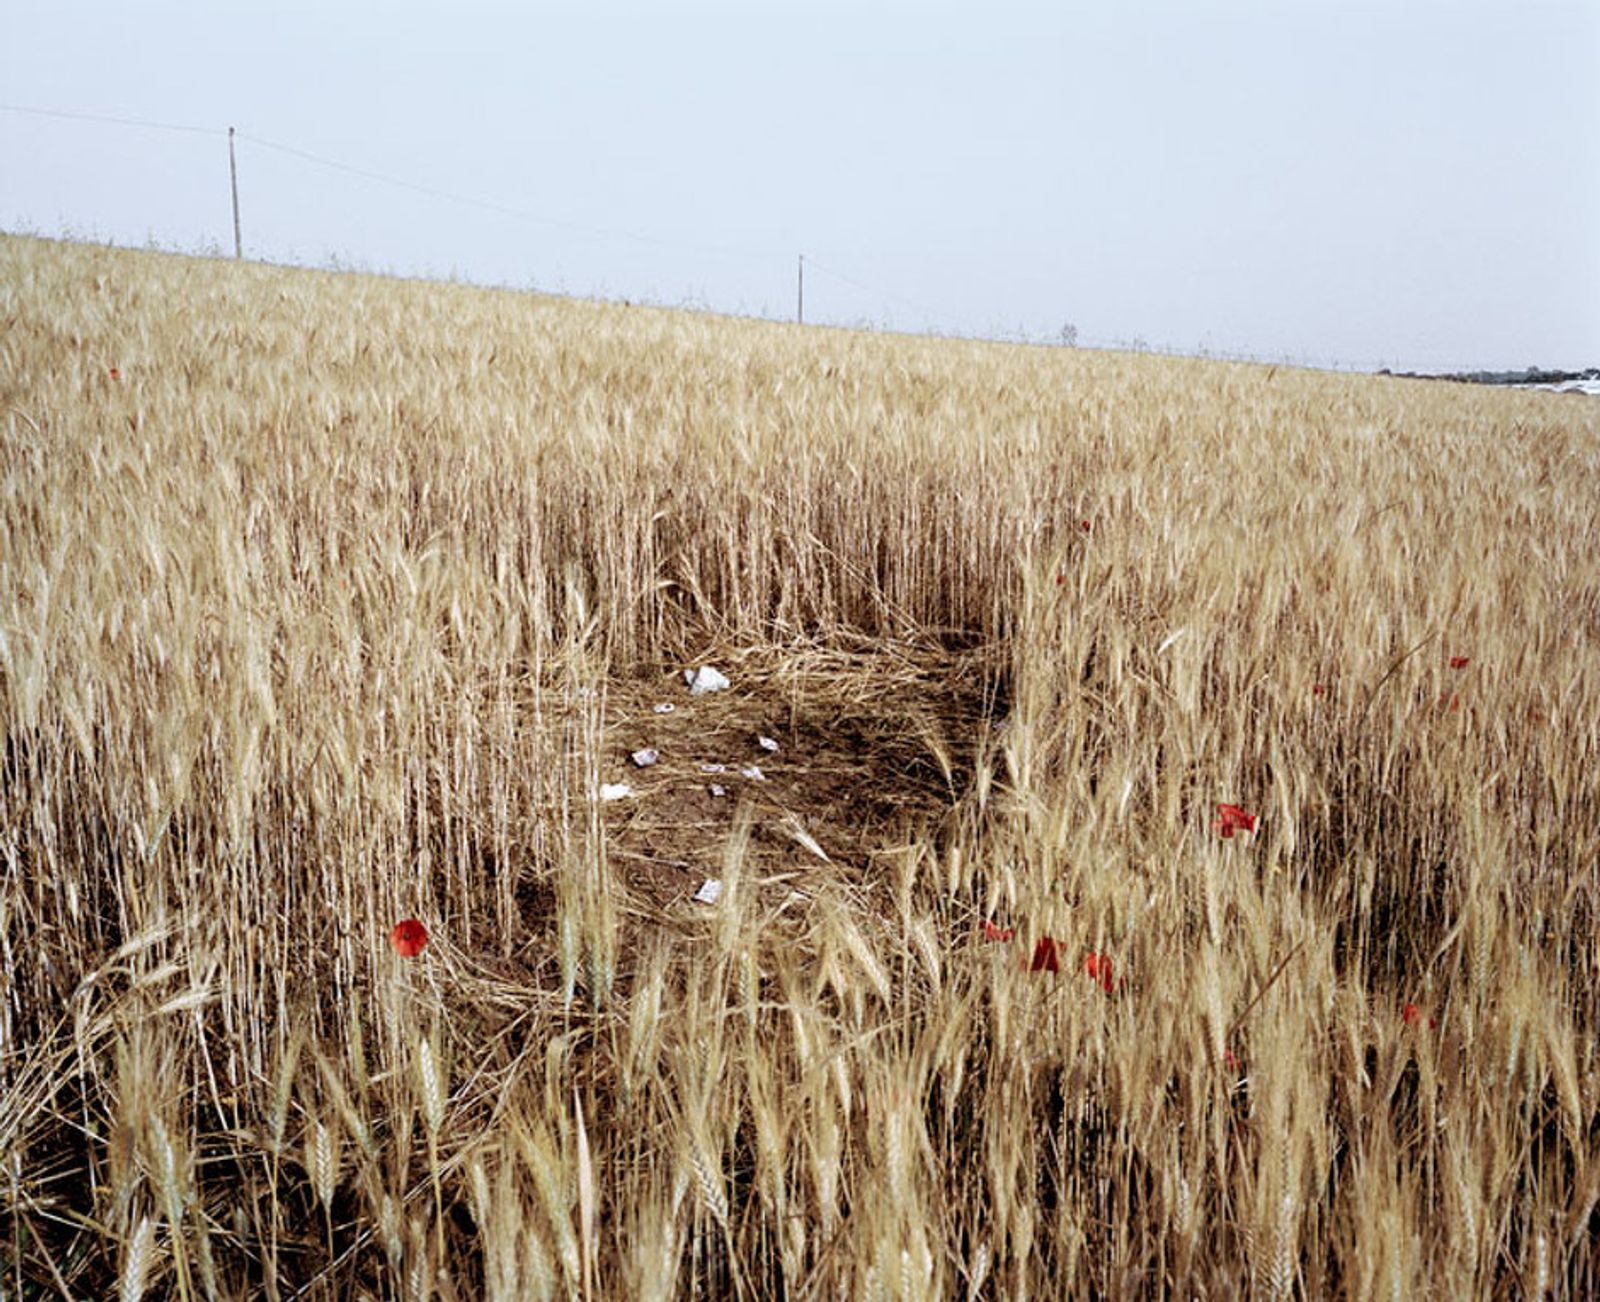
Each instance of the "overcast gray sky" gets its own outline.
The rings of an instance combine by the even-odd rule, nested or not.
[[[580,4],[331,0],[315,4],[0,0],[0,103],[218,129],[212,136],[0,111],[0,228],[189,247],[232,246],[224,128],[236,124],[246,255],[474,280],[779,316],[794,312],[796,254],[808,254],[807,319],[966,333],[1053,336],[1070,321],[1084,338],[1415,368],[1600,364],[1600,3],[1483,3],[1473,0],[1025,3],[596,2]],[[393,186],[265,146],[260,140],[516,211],[513,215]]]

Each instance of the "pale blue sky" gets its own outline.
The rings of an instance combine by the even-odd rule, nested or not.
[[[321,263],[333,256],[377,269],[784,316],[794,312],[795,254],[808,254],[807,318],[825,322],[1051,337],[1070,320],[1085,338],[1413,368],[1600,364],[1600,3],[1522,4],[1435,0],[1052,4],[750,3],[227,3],[0,0],[0,103],[240,130],[240,184],[247,255]],[[0,112],[0,227],[183,246],[231,246],[225,138]],[[257,138],[547,219],[544,224],[385,185],[264,147]]]

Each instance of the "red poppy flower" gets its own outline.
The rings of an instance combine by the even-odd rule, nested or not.
[[[1464,656],[1454,655],[1449,658],[1449,665],[1452,670],[1459,670],[1470,664],[1470,657]]]
[[[118,368],[112,367],[109,371],[109,376],[112,381],[120,381],[120,374]]]
[[[1057,586],[1063,586],[1066,577],[1065,573],[1059,572],[1058,573],[1055,580]]]
[[[1310,690],[1312,695],[1319,697],[1325,696],[1327,690],[1324,684],[1320,683],[1313,683]]]
[[[989,942],[1006,942],[1012,939],[1015,933],[1013,928],[1007,927],[1003,928],[989,920],[985,920],[983,924],[984,939]]]
[[[420,954],[428,942],[429,936],[426,928],[422,922],[413,918],[408,918],[395,925],[389,936],[389,943],[396,953],[404,958],[412,958]]]
[[[1406,1003],[1402,1012],[1402,1021],[1407,1027],[1420,1028],[1424,1016],[1420,1008],[1415,1003]],[[1435,1018],[1428,1016],[1427,1021],[1429,1028],[1437,1028],[1437,1022]]]
[[[1231,839],[1236,831],[1256,832],[1257,816],[1248,812],[1239,806],[1220,802],[1217,807],[1219,815],[1216,826],[1223,839]]]
[[[1091,952],[1085,957],[1084,970],[1090,978],[1100,984],[1106,993],[1110,994],[1113,989],[1113,964],[1109,955]]]
[[[1090,520],[1082,520],[1080,523],[1080,528],[1082,532],[1087,533],[1091,531],[1092,526]]]
[[[1459,693],[1442,693],[1439,700],[1439,709],[1449,711],[1460,711],[1460,698]]]
[[[1058,941],[1051,937],[1045,935],[1037,941],[1029,968],[1031,972],[1046,971],[1057,974],[1060,970],[1060,946]]]

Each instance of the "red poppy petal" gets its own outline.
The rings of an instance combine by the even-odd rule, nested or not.
[[[1037,972],[1042,970],[1057,974],[1060,970],[1060,960],[1057,940],[1045,935],[1037,941],[1030,965],[1030,971]]]
[[[411,917],[396,924],[389,935],[389,943],[396,953],[404,958],[416,957],[425,947],[429,939],[427,930],[423,923]]]
[[[1220,803],[1216,806],[1219,814],[1218,828],[1224,838],[1231,838],[1233,831],[1240,830],[1254,833],[1256,826],[1257,816],[1236,805]]]
[[[1085,956],[1083,971],[1109,994],[1115,989],[1113,963],[1109,955],[1090,952]]]

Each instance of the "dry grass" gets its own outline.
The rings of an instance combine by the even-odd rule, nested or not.
[[[8,1297],[537,1297],[1590,1296],[1600,1289],[1597,856],[1600,852],[1600,408],[1585,400],[1188,361],[888,338],[7,239],[0,242],[0,958],[0,1289]],[[771,771],[714,801],[698,763],[756,761]],[[678,673],[706,661],[729,670],[733,690],[691,702]],[[389,926],[415,914],[434,938],[413,961],[388,952]],[[1258,832],[1222,840],[1212,825],[1219,800],[1259,813]],[[1092,950],[1127,979],[1107,995],[1080,967]],[[1041,936],[1060,941],[1060,974],[1025,970]],[[688,902],[704,873],[727,882],[714,910]],[[623,756],[648,742],[664,761],[630,778]],[[601,806],[596,784],[628,778],[641,795]],[[1018,928],[1010,944],[983,941],[985,918]]]

